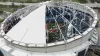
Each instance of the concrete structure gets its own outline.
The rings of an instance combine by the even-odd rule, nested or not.
[[[2,39],[0,45],[1,43],[1,48],[11,55],[16,56],[51,56],[77,56],[79,52],[83,51],[84,50],[86,52],[89,46],[90,45],[94,45],[97,43],[98,39],[97,33],[95,29],[95,25],[96,25],[98,19],[96,14],[92,9],[87,6],[82,5],[78,3],[66,2],[67,1],[61,2],[53,2],[49,1],[47,2],[41,3],[29,6],[19,10],[15,12],[9,16],[5,19],[1,26],[1,35]],[[84,54],[82,55],[85,55],[85,52]]]
[[[88,4],[83,4],[90,7],[100,7],[100,4],[98,3],[86,3]]]

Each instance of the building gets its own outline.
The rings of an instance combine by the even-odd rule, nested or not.
[[[95,29],[95,25],[96,25],[98,19],[96,14],[92,9],[87,6],[82,5],[78,3],[62,1],[52,2],[53,1],[48,1],[46,2],[40,3],[26,7],[15,12],[9,16],[5,19],[1,26],[1,36],[2,38],[1,43],[3,44],[1,47],[2,50],[1,51],[5,56],[8,54],[10,54],[12,56],[47,56],[80,56],[80,54],[84,56],[85,55],[87,50],[90,45],[94,45],[97,43],[98,39],[97,33]]]

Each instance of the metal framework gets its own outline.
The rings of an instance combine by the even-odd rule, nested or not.
[[[97,20],[97,16],[94,11],[90,8],[88,7],[77,3],[63,2],[59,4],[58,3],[54,2],[55,3],[51,2],[48,2],[50,3],[45,3],[41,5],[39,4],[40,5],[35,5],[35,8],[34,6],[30,6],[23,9],[19,10],[10,16],[2,23],[1,28],[1,35],[4,37],[8,44],[10,44],[16,47],[30,51],[45,52],[49,52],[58,51],[70,49],[84,43],[88,41],[89,38],[90,40],[95,29],[94,28],[96,24]],[[45,4],[46,6],[46,10],[45,14],[46,14],[44,19],[45,19],[47,29],[46,30],[46,45],[29,43],[24,43],[20,41],[16,41],[12,39],[8,36],[5,34],[14,26],[22,19],[24,19],[20,17],[24,17],[37,8]],[[95,43],[97,42],[97,38],[96,41],[92,41]],[[52,27],[48,27],[48,25],[50,26]],[[36,48],[36,49],[34,48],[35,46]],[[74,45],[72,44],[75,43]],[[37,50],[40,49],[42,50]],[[56,3],[56,5],[54,4]]]

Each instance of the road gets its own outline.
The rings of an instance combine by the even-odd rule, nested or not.
[[[100,7],[100,3],[86,3],[82,5],[86,5],[90,7]],[[20,3],[14,2],[14,5],[22,5],[22,4],[27,6],[28,5],[37,4],[35,3]],[[0,4],[5,5],[12,5],[12,2],[0,2]]]
[[[100,3],[84,3],[86,4],[82,4],[90,7],[100,7]]]
[[[98,34],[98,41],[97,45],[99,45],[100,47],[100,12],[96,9],[93,10],[97,13],[97,14],[99,21],[97,29],[96,27]]]
[[[14,5],[22,5],[22,4],[27,6],[28,5],[32,5],[37,3],[20,3],[14,2]],[[0,4],[5,5],[12,5],[13,2],[0,2]]]

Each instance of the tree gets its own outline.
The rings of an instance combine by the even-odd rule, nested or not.
[[[100,3],[100,0],[96,0],[96,2]]]
[[[6,2],[8,0],[3,0],[3,2]]]
[[[2,12],[4,11],[0,10],[0,14],[4,13]]]
[[[11,6],[13,9],[15,6],[13,2]]]

